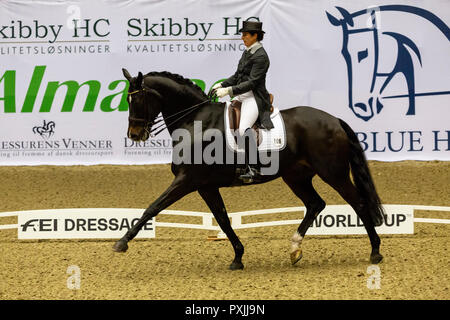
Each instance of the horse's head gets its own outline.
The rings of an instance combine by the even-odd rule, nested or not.
[[[161,111],[161,95],[154,89],[147,87],[144,82],[144,76],[140,71],[137,77],[132,77],[126,69],[122,69],[124,76],[129,82],[128,96],[127,99],[129,106],[129,124],[127,133],[127,137],[135,141],[144,141],[148,139],[150,135],[150,131],[154,123],[157,116]]]
[[[372,118],[375,114],[380,112],[383,106],[380,101],[379,93],[375,87],[378,69],[378,37],[377,18],[375,10],[367,10],[368,17],[359,17],[359,20],[354,19],[359,15],[351,14],[343,8],[337,7],[343,18],[337,18],[326,12],[328,19],[332,25],[341,27],[343,32],[343,43],[341,52],[346,62],[348,75],[348,95],[350,108],[356,116],[366,121]],[[356,24],[362,22],[363,26],[356,27]]]
[[[378,114],[383,108],[382,99],[387,98],[401,98],[408,97],[409,103],[406,115],[414,115],[416,91],[415,86],[415,71],[417,64],[415,57],[422,68],[422,60],[419,48],[407,34],[401,34],[408,30],[402,29],[402,33],[390,31],[380,32],[381,12],[396,12],[415,15],[431,22],[450,42],[450,29],[444,21],[431,12],[421,8],[407,5],[390,5],[371,7],[351,13],[340,7],[336,7],[340,14],[336,16],[326,13],[331,24],[342,29],[343,33],[343,39],[342,54],[347,64],[349,87],[349,106],[356,116],[366,121]],[[401,74],[406,81],[407,89],[407,94],[382,97],[383,92],[391,81],[397,74]],[[394,40],[396,44],[396,61],[389,62],[389,56],[384,58],[384,51],[388,53],[385,38],[390,41]],[[420,93],[424,95],[447,94],[447,91],[437,92]],[[389,22],[389,15],[385,15]],[[395,51],[391,51],[395,58]],[[395,50],[394,45],[391,50]],[[409,30],[411,34],[413,30]]]

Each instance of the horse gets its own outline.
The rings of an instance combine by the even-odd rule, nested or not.
[[[54,133],[55,123],[56,122],[52,121],[46,122],[46,120],[44,120],[43,126],[36,126],[32,128],[33,133],[37,133],[46,139],[50,138]]]
[[[374,227],[383,224],[384,212],[371,175],[366,158],[356,135],[347,123],[321,110],[307,106],[299,106],[280,111],[284,120],[286,135],[286,147],[278,152],[279,167],[275,172],[254,183],[264,183],[281,177],[294,194],[304,203],[306,210],[304,218],[292,237],[292,246],[290,254],[291,264],[296,264],[303,256],[301,243],[308,229],[320,212],[325,208],[326,204],[313,187],[312,180],[315,174],[335,189],[354,210],[362,221],[370,239],[371,247],[370,262],[377,265],[383,258],[379,251],[381,241]],[[148,139],[160,113],[167,129],[172,136],[174,148],[184,143],[192,150],[200,148],[204,151],[208,146],[207,141],[203,141],[199,144],[191,139],[177,140],[174,136],[180,128],[194,136],[194,125],[201,123],[201,128],[205,130],[213,129],[224,135],[224,113],[227,103],[214,101],[198,86],[190,80],[182,76],[165,71],[161,72],[150,72],[144,76],[140,71],[136,77],[132,77],[126,69],[122,69],[123,74],[129,83],[128,94],[129,112],[127,137],[135,141],[143,141]],[[244,252],[244,247],[231,226],[219,188],[247,185],[238,179],[239,163],[181,163],[172,161],[171,168],[174,178],[170,186],[146,209],[138,222],[120,239],[112,246],[115,252],[125,252],[128,248],[128,242],[134,238],[147,221],[175,202],[191,192],[198,192],[209,208],[221,229],[229,239],[234,250],[234,258],[229,268],[233,270],[243,269],[242,257]]]

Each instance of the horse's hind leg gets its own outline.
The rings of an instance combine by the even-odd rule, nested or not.
[[[290,256],[292,264],[297,263],[302,257],[301,243],[307,231],[317,216],[325,207],[325,202],[317,193],[312,184],[312,179],[315,173],[305,170],[300,174],[293,174],[290,172],[286,174],[282,177],[286,184],[290,187],[294,194],[302,200],[306,208],[306,212],[303,220],[292,238],[292,244]]]
[[[223,200],[218,189],[216,188],[203,188],[198,190],[199,193],[206,203],[213,214],[219,225],[230,241],[234,249],[235,253],[235,257],[233,261],[230,266],[230,269],[233,270],[243,269],[245,267],[242,263],[242,256],[244,252],[244,248],[242,244],[232,228],[227,213]]]
[[[356,188],[351,181],[349,176],[345,176],[340,179],[336,179],[335,181],[325,181],[328,183],[341,195],[343,199],[349,203],[363,223],[365,228],[367,232],[371,243],[372,251],[370,257],[370,262],[374,264],[380,263],[383,257],[379,252],[380,245],[381,241],[375,229],[375,226],[365,205],[364,199],[361,198]]]

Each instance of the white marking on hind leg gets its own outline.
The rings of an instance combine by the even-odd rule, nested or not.
[[[295,252],[301,248],[301,244],[303,237],[297,232],[295,232],[291,240],[291,253],[294,252]]]

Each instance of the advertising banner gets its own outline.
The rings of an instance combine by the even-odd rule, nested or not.
[[[246,19],[262,21],[265,35],[262,43],[271,61],[267,79],[267,89],[275,95],[274,105],[280,109],[309,105],[325,111],[344,120],[356,131],[368,158],[383,161],[412,160],[450,160],[450,63],[450,2],[445,0],[410,1],[398,0],[372,1],[330,1],[238,0],[225,2],[202,0],[188,1],[175,0],[145,1],[107,0],[97,1],[7,1],[0,1],[0,165],[150,164],[172,162],[172,140],[167,130],[139,144],[127,138],[128,118],[127,83],[121,69],[126,68],[135,77],[138,72],[167,71],[191,79],[207,93],[214,83],[232,75],[245,48],[238,31]]]
[[[133,226],[138,222],[142,215],[143,210],[135,209],[110,209],[96,208],[88,209],[84,208],[82,209],[60,209],[46,210],[20,211],[18,215],[18,239],[119,239]],[[135,238],[155,238],[155,232],[154,219],[150,219],[143,227]]]
[[[351,207],[347,205],[331,205],[326,207],[314,221],[306,233],[309,235],[348,235],[367,234],[362,221]],[[377,234],[414,234],[414,209],[412,206],[394,205],[384,205],[385,217],[383,224],[376,228]]]
[[[5,229],[17,229],[18,239],[119,239],[136,224],[144,211],[143,209],[117,208],[80,208],[76,209],[55,209],[22,211],[6,213],[7,216],[18,216],[18,225],[4,225]],[[316,218],[308,230],[307,235],[362,235],[367,233],[361,220],[349,205],[328,205]],[[377,234],[414,234],[414,206],[398,205],[384,205],[385,214],[384,223],[376,228]],[[169,227],[220,231],[220,227],[212,224],[213,216],[209,213],[182,211],[165,210],[160,213],[164,215],[203,217],[202,224],[198,224],[174,222],[158,222],[159,217],[153,218],[146,223],[138,234],[136,238],[155,238],[156,232],[156,227]],[[258,228],[263,226],[257,223],[243,224],[240,215],[238,224],[235,219],[238,213],[231,213],[234,229]],[[281,220],[263,222],[265,226],[273,226],[291,224],[298,225],[302,220]],[[445,220],[431,219],[420,222],[449,223]],[[442,207],[437,210],[448,210]],[[0,224],[0,230],[4,228]]]

